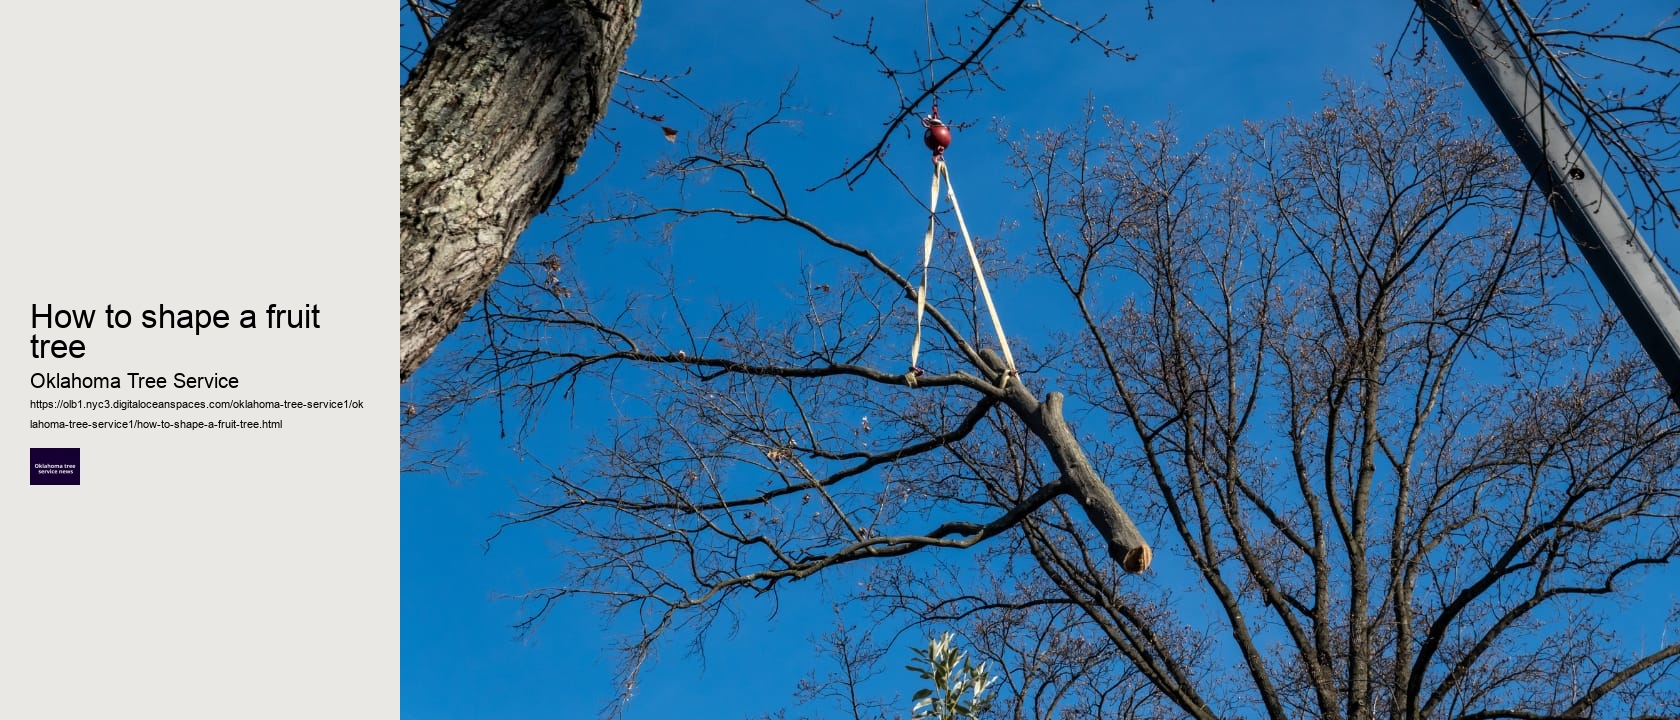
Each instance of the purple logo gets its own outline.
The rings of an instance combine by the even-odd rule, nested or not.
[[[30,485],[80,485],[80,448],[30,448]]]

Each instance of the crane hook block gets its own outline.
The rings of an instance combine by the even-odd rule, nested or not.
[[[938,118],[938,106],[934,104],[932,113],[927,117],[922,119],[922,123],[926,129],[924,133],[924,143],[937,159],[952,143],[952,133],[950,127]]]

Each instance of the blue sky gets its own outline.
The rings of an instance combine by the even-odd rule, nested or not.
[[[1247,118],[1263,120],[1317,108],[1327,73],[1369,79],[1378,44],[1400,41],[1412,4],[1395,1],[1288,3],[1159,3],[1150,22],[1141,3],[1060,3],[1072,17],[1111,13],[1102,34],[1139,57],[1131,62],[1104,58],[1087,44],[1070,44],[1061,29],[1038,25],[991,56],[1002,89],[944,101],[942,115],[977,126],[959,136],[948,157],[971,226],[984,235],[1011,214],[1023,215],[1026,198],[1008,188],[1001,147],[985,128],[996,119],[1024,131],[1074,123],[1087,98],[1143,123],[1174,116],[1182,137],[1192,139]],[[518,529],[485,546],[498,525],[495,514],[513,509],[520,489],[542,474],[539,462],[561,463],[598,414],[587,397],[554,411],[530,446],[541,450],[528,460],[505,448],[491,414],[480,412],[453,430],[466,445],[463,475],[406,475],[402,495],[402,715],[411,718],[580,718],[596,716],[614,692],[608,646],[615,631],[583,602],[562,606],[534,636],[521,640],[511,626],[521,618],[518,602],[503,597],[556,581],[551,572],[564,541],[545,529]],[[874,38],[884,51],[902,59],[924,48],[921,2],[845,2],[840,20],[831,20],[800,2],[646,4],[626,68],[636,72],[687,73],[679,87],[707,107],[740,100],[760,109],[797,73],[792,99],[806,110],[802,131],[773,138],[763,151],[804,188],[829,176],[871,144],[897,100],[866,55],[832,40],[831,35],[857,36],[868,16],[876,17]],[[628,718],[749,718],[792,705],[794,683],[817,663],[806,640],[831,626],[835,615],[820,582],[785,592],[780,606],[741,604],[738,634],[709,637],[705,662],[669,645],[647,671],[627,712]],[[879,174],[856,189],[798,197],[810,217],[839,234],[867,239],[898,260],[915,253],[924,216],[912,200]],[[681,148],[665,143],[656,125],[613,108],[604,124],[626,147],[615,177],[635,178],[642,167]],[[678,249],[697,286],[729,280],[724,260],[736,261],[745,238],[739,232],[713,237],[687,235]],[[645,109],[664,113],[685,142],[699,115],[676,104],[647,97]],[[565,192],[605,162],[597,141]],[[758,257],[765,273],[799,258],[771,247]],[[959,21],[957,3],[936,3],[934,22],[949,28]],[[554,221],[538,220],[526,237],[550,237],[559,231]],[[894,151],[925,153],[914,138],[899,138]],[[998,299],[1007,309],[1023,302],[1006,286]],[[606,283],[615,258],[596,258]],[[925,178],[913,174],[905,180],[925,193]]]

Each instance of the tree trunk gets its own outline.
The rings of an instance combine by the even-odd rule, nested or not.
[[[607,107],[612,87],[634,33],[641,0],[461,0],[401,90],[401,315],[400,376],[405,381],[479,299],[503,268],[520,233],[555,198]]]

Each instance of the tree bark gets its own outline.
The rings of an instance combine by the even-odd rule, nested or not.
[[[1095,471],[1065,419],[1062,412],[1063,395],[1058,392],[1050,392],[1042,403],[1018,378],[1009,378],[1004,402],[1044,442],[1053,462],[1068,484],[1069,492],[1104,539],[1111,558],[1130,574],[1146,571],[1152,561],[1152,550],[1134,523],[1118,502],[1112,490]],[[995,351],[988,348],[981,351],[981,357],[991,368],[995,377],[1007,377],[1008,367]]]
[[[634,33],[641,0],[461,0],[401,90],[401,313],[400,376],[405,381],[430,355],[436,344],[452,331],[504,267],[519,234],[554,199],[606,109],[612,87]]]

